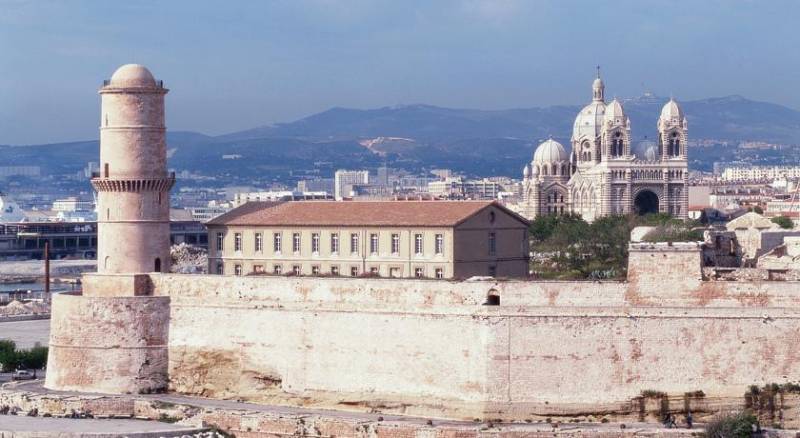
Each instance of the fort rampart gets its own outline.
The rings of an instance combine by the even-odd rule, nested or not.
[[[63,367],[62,359],[94,366],[96,379],[113,382],[114,373],[125,372],[125,367],[92,365],[101,358],[90,350],[81,358],[65,354],[63,345],[104,345],[117,335],[96,317],[101,300],[168,300],[168,310],[146,315],[133,308],[124,326],[151,325],[161,317],[168,319],[169,390],[181,393],[286,404],[386,411],[460,418],[525,418],[535,415],[566,415],[617,410],[644,391],[677,395],[700,391],[707,396],[741,398],[749,386],[800,381],[800,283],[787,281],[703,281],[697,246],[645,246],[632,247],[628,282],[457,281],[250,276],[246,277],[155,274],[147,276],[147,297],[116,298],[65,296],[55,300],[52,369]],[[120,332],[122,351],[129,352],[160,336],[160,330],[129,339],[125,328]],[[47,386],[78,389],[81,381],[70,382],[70,373],[59,369]],[[107,280],[99,275],[87,277],[88,283]],[[64,340],[68,330],[80,334],[76,339]],[[71,319],[59,314],[69,308]],[[120,284],[120,276],[106,279]]]

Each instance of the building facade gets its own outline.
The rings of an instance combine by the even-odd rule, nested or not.
[[[743,181],[770,181],[782,178],[795,179],[800,178],[800,166],[738,166],[736,167],[728,167],[723,170],[720,179],[724,181],[732,181],[736,182]]]
[[[209,273],[228,275],[268,274],[277,275],[376,276],[382,277],[465,278],[473,276],[525,277],[528,270],[527,221],[496,203],[488,202],[407,201],[359,202],[296,201],[284,203],[250,202],[207,223],[211,241],[209,251]]]
[[[680,218],[687,218],[688,202],[687,184],[688,178],[687,149],[688,123],[679,105],[672,99],[664,105],[657,123],[658,141],[648,147],[640,157],[631,150],[631,123],[617,98],[606,104],[604,96],[605,85],[598,75],[593,84],[593,99],[576,117],[571,138],[571,154],[556,140],[549,139],[538,146],[531,161],[523,170],[522,214],[531,219],[541,215],[575,213],[590,221],[606,215],[634,213],[667,213]]]
[[[369,172],[365,170],[361,171],[337,170],[334,176],[334,196],[336,200],[341,200],[347,197],[351,196],[352,187],[355,185],[364,185],[369,184]]]

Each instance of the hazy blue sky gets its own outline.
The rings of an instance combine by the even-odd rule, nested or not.
[[[594,66],[601,63],[608,95],[632,96],[647,89],[684,100],[734,94],[800,108],[799,1],[644,1],[397,0],[177,1],[90,1],[0,0],[0,144],[24,144],[96,138],[99,118],[97,87],[119,65],[132,62],[146,64],[171,90],[168,98],[168,128],[218,134],[276,122],[289,121],[335,106],[363,108],[416,103],[489,109],[583,103],[589,99]]]

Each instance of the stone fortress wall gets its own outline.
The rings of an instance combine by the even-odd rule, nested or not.
[[[749,386],[800,380],[800,349],[796,348],[800,332],[800,282],[703,281],[697,244],[642,244],[631,247],[629,282],[450,281],[383,279],[209,276],[154,274],[136,275],[139,290],[150,296],[127,299],[168,299],[168,310],[149,314],[136,310],[119,327],[155,326],[161,336],[158,319],[168,319],[169,390],[181,393],[283,404],[386,411],[457,418],[526,418],[532,415],[561,415],[611,411],[647,390],[673,395],[701,391],[711,397],[741,398]],[[103,354],[114,354],[114,336],[122,337],[118,351],[159,350],[151,334],[129,337],[125,328],[120,335],[90,318],[98,299],[125,300],[111,297],[59,297],[55,306],[81,322],[65,326],[79,334],[70,343],[106,347]],[[101,356],[84,355],[85,366],[93,366],[97,380],[111,383],[96,388],[112,393],[115,370],[104,369]],[[82,382],[70,382],[69,372],[57,372],[47,385],[78,390]],[[116,282],[125,290],[124,276],[88,275],[86,284]],[[66,319],[54,312],[54,343],[70,331],[55,328]],[[54,349],[54,361],[71,359],[61,348]],[[486,305],[489,295],[499,296],[500,305]],[[144,380],[160,375],[134,370]],[[157,353],[148,364],[157,364],[164,358]]]

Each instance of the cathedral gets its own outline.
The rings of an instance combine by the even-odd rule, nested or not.
[[[605,87],[599,73],[592,86],[592,101],[582,109],[575,119],[571,140],[571,152],[567,153],[565,147],[551,138],[538,146],[531,161],[523,170],[522,212],[529,220],[541,215],[573,213],[578,214],[589,222],[606,215],[627,214],[668,213],[675,217],[686,219],[688,205],[687,180],[688,176],[687,153],[687,141],[688,123],[679,105],[672,99],[664,105],[657,122],[658,140],[643,151],[633,152],[631,146],[631,123],[617,98],[606,104],[604,93]]]

